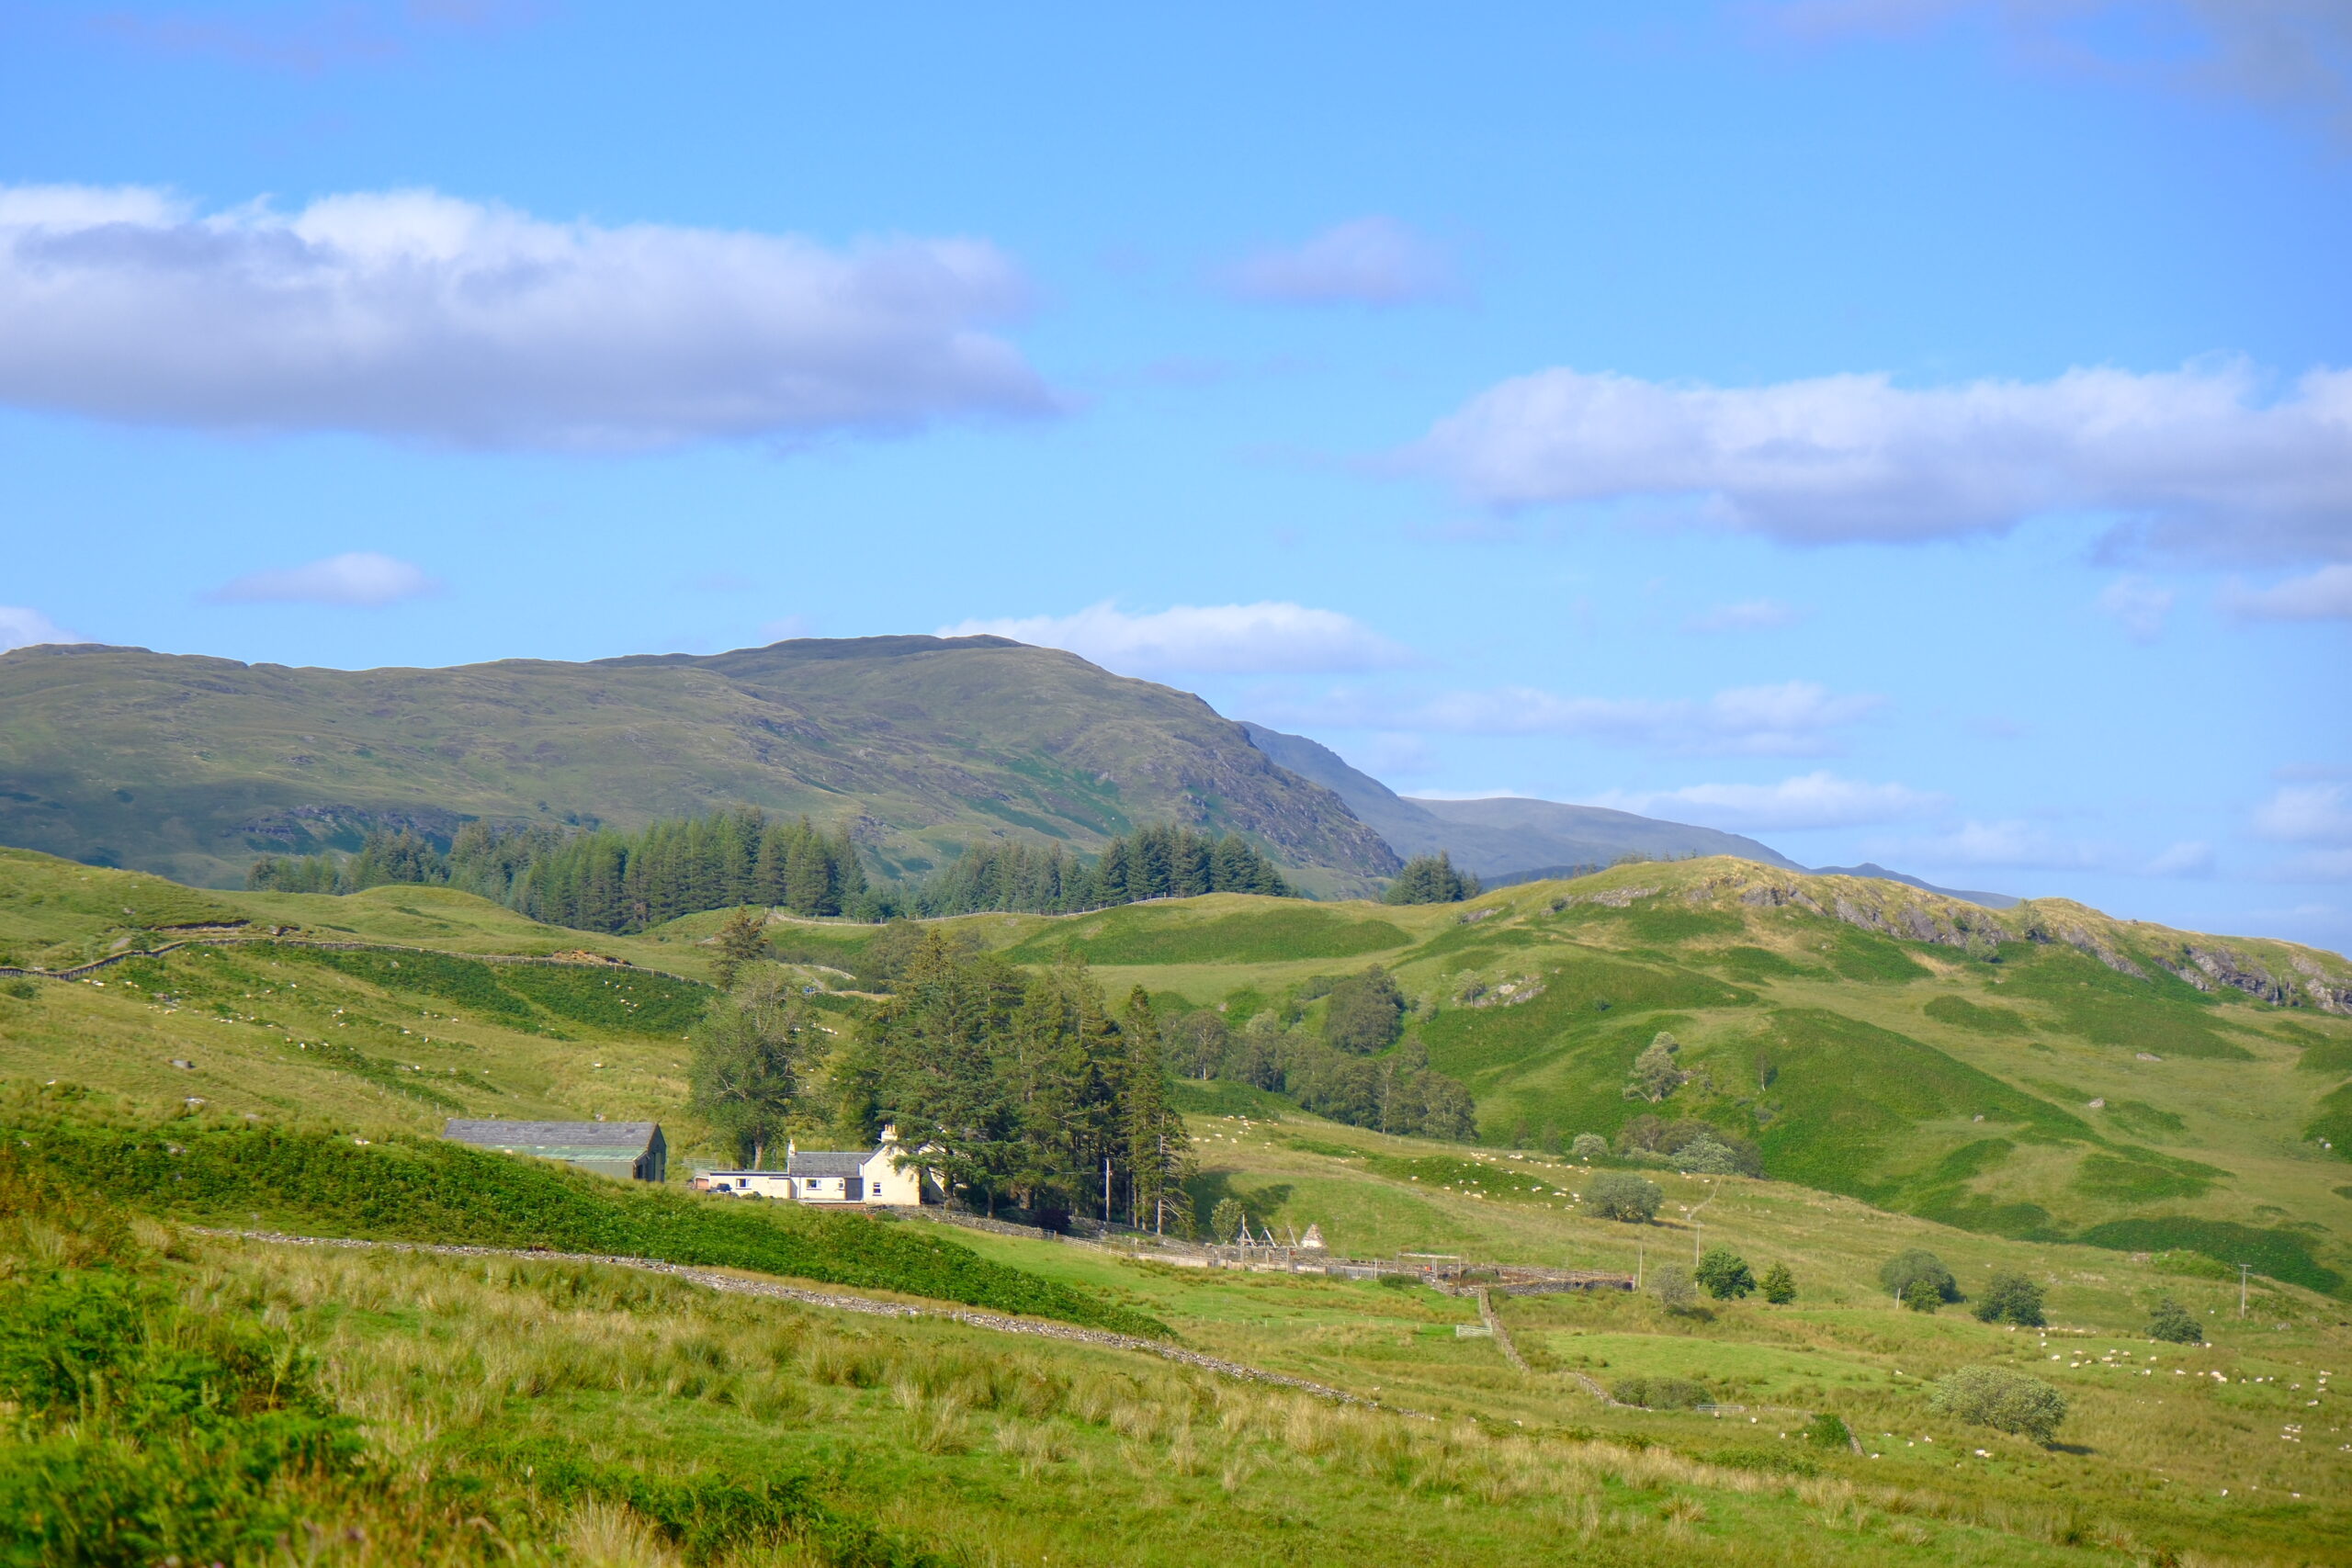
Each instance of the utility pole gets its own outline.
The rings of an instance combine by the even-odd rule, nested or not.
[[[1102,1217],[1106,1227],[1112,1223],[1111,1207],[1112,1175],[1112,1162],[1110,1156],[1106,1156],[1103,1164],[1103,1183]]]
[[[1693,1248],[1693,1262],[1695,1269],[1700,1260],[1701,1233],[1702,1228],[1698,1219],[1699,1213],[1719,1194],[1711,1191],[1708,1198],[1704,1200],[1690,1212],[1694,1229]]]
[[[2238,1267],[2241,1273],[2241,1288],[2240,1316],[2243,1320],[2247,1314],[2247,1285],[2250,1265],[2241,1263]]]
[[[1635,1282],[1636,1290],[1640,1288],[1642,1282],[1645,1255],[1645,1242],[1637,1242],[1637,1262]]]

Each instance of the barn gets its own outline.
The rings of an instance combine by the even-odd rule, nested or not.
[[[451,1119],[445,1124],[444,1138],[478,1147],[549,1159],[615,1179],[660,1183],[666,1178],[666,1141],[658,1122],[564,1122]]]

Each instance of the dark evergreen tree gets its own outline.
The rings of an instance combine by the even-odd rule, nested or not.
[[[1481,889],[1477,877],[1453,868],[1448,852],[1441,851],[1436,856],[1419,855],[1409,860],[1384,894],[1384,902],[1395,905],[1455,902],[1477,897]]]

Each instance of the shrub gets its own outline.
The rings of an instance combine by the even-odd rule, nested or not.
[[[1843,1449],[1851,1448],[1852,1440],[1849,1428],[1841,1418],[1833,1414],[1825,1412],[1815,1415],[1804,1428],[1803,1434],[1805,1440],[1815,1447]]]
[[[1993,1276],[1973,1311],[1978,1321],[1990,1323],[2005,1321],[2021,1326],[2042,1326],[2045,1323],[2042,1287],[2021,1274],[2009,1271],[1999,1271]]]
[[[1712,1137],[1702,1137],[1683,1145],[1673,1156],[1678,1168],[1687,1172],[1723,1175],[1746,1174],[1739,1157],[1730,1147]]]
[[[1786,1304],[1794,1301],[1797,1293],[1793,1276],[1784,1262],[1775,1262],[1761,1280],[1761,1290],[1766,1301],[1775,1304]]]
[[[1662,1190],[1655,1183],[1628,1172],[1603,1172],[1588,1180],[1583,1199],[1587,1205],[1600,1216],[1628,1223],[1646,1224],[1653,1220],[1663,1199]]]
[[[1635,1376],[1621,1380],[1612,1386],[1612,1396],[1621,1403],[1653,1409],[1688,1409],[1712,1402],[1712,1393],[1702,1383],[1689,1379],[1657,1376]]]
[[[2201,1327],[2191,1314],[2173,1300],[2165,1298],[2151,1313],[2149,1330],[2150,1337],[2161,1341],[2183,1344],[2197,1344],[2204,1342]]]
[[[2048,1443],[2067,1414],[2067,1404],[2057,1389],[2039,1379],[2008,1369],[1983,1366],[1962,1369],[1933,1383],[1928,1404],[1936,1413]]]
[[[1661,1305],[1669,1312],[1679,1314],[1690,1311],[1697,1303],[1697,1291],[1690,1272],[1679,1266],[1668,1264],[1660,1266],[1651,1271],[1649,1288]]]
[[[1568,1152],[1572,1158],[1586,1161],[1608,1156],[1609,1149],[1606,1140],[1598,1134],[1589,1132],[1577,1134]]]
[[[1943,1296],[1931,1280],[1923,1277],[1914,1279],[1905,1286],[1899,1299],[1904,1306],[1911,1311],[1927,1314],[1934,1314],[1943,1303]]]
[[[1221,1243],[1231,1243],[1236,1239],[1246,1221],[1246,1209],[1238,1200],[1228,1197],[1218,1201],[1211,1212],[1210,1227],[1213,1238]]]
[[[1623,1091],[1624,1097],[1658,1103],[1673,1094],[1690,1076],[1676,1068],[1674,1058],[1680,1046],[1671,1033],[1661,1031],[1637,1057]]]
[[[1925,1279],[1932,1284],[1940,1302],[1956,1302],[1962,1299],[1952,1272],[1932,1253],[1917,1247],[1900,1253],[1882,1267],[1879,1275],[1880,1283],[1894,1297],[1903,1300],[1908,1288],[1915,1280]]]
[[[1708,1250],[1698,1265],[1695,1273],[1696,1280],[1716,1300],[1738,1299],[1753,1292],[1756,1288],[1754,1276],[1745,1260],[1726,1247],[1718,1247]]]

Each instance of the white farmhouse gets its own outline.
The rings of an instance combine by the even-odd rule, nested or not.
[[[922,1170],[916,1166],[899,1169],[895,1160],[907,1152],[898,1143],[895,1125],[884,1126],[880,1145],[872,1151],[801,1150],[790,1143],[784,1170],[724,1170],[697,1174],[692,1185],[700,1190],[740,1196],[777,1199],[812,1204],[914,1207],[922,1202]]]

